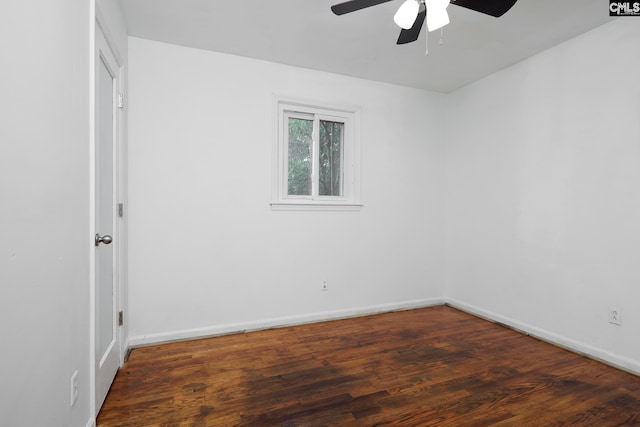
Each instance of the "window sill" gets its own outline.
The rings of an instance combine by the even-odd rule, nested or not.
[[[294,202],[270,202],[272,212],[273,211],[360,211],[364,205],[356,203],[307,202],[296,201]]]

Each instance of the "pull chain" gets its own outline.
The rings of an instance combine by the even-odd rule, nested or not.
[[[425,56],[428,56],[429,52],[428,39],[429,41],[429,32],[427,28],[425,32],[426,34],[426,42],[425,44],[426,48],[425,52]]]
[[[443,45],[445,44],[444,33],[444,27],[440,27],[440,32],[439,45]],[[429,52],[429,48],[428,44],[429,38],[429,32],[428,30],[424,33],[426,33],[426,45],[425,56],[428,56]]]

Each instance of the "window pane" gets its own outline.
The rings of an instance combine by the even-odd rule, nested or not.
[[[342,161],[344,123],[321,120],[319,132],[319,180],[318,184],[320,196],[342,196],[342,172],[343,174]]]
[[[288,125],[288,195],[311,195],[312,187],[311,177],[312,171],[312,143],[313,121],[304,119],[294,118],[289,118]]]

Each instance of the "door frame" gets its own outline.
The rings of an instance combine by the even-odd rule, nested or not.
[[[100,30],[117,63],[116,92],[126,98],[126,74],[124,58],[120,52],[103,15],[95,2],[93,2],[95,20],[92,19],[90,43],[90,93],[89,118],[90,124],[89,147],[89,204],[89,234],[88,239],[90,267],[89,285],[90,289],[89,308],[89,398],[92,417],[96,417],[99,410],[96,403],[96,332],[96,250],[94,239],[96,232],[96,178],[97,174],[96,131],[96,104],[97,100],[96,87],[96,65],[100,59],[100,52],[97,46],[97,35]],[[127,226],[126,215],[118,216],[118,204],[122,203],[125,210],[127,206],[126,155],[126,108],[115,108],[114,148],[114,215],[113,247],[114,255],[114,282],[116,313],[124,312],[124,324],[116,328],[117,340],[119,344],[118,353],[118,365],[122,367],[128,348],[128,338],[126,316],[127,296]]]

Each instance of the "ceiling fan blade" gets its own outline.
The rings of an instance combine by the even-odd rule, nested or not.
[[[500,17],[510,9],[518,0],[452,0],[451,3],[452,4],[496,17]]]
[[[331,9],[335,15],[341,15],[359,10],[387,2],[391,1],[393,0],[351,0],[342,3],[331,6]]]
[[[398,38],[397,45],[410,43],[416,41],[418,38],[426,17],[426,10],[419,11],[419,13],[412,27],[408,30],[402,29]]]

